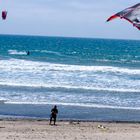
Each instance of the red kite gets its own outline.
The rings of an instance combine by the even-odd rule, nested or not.
[[[5,20],[7,16],[7,11],[2,11],[2,19]]]
[[[137,27],[140,31],[140,3],[137,4],[131,7],[127,8],[122,11],[117,13],[118,14],[113,15],[107,19],[107,22],[112,20],[118,17],[121,17],[119,18],[124,19],[128,21],[133,24],[133,26]]]

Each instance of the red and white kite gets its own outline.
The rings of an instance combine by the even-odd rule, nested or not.
[[[112,20],[118,17],[121,17],[119,18],[124,19],[128,21],[133,24],[133,26],[137,27],[140,31],[140,3],[137,4],[131,7],[127,8],[122,11],[117,13],[118,14],[113,15],[107,19],[107,22]]]

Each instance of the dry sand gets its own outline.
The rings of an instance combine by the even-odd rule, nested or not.
[[[50,126],[48,121],[44,120],[38,121],[40,120],[1,120],[0,123],[0,140],[140,140],[140,124],[136,123],[112,123],[92,122],[79,122],[59,121],[56,126],[51,125]]]

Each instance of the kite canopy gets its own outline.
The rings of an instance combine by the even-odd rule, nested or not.
[[[140,30],[140,3],[137,4],[131,7],[127,8],[122,11],[117,13],[118,14],[113,15],[107,19],[107,22],[112,20],[118,17],[122,18],[120,19],[125,19],[131,23]]]
[[[7,16],[7,11],[2,11],[2,19],[5,20]]]

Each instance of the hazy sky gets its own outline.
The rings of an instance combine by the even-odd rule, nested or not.
[[[140,39],[140,31],[135,28],[131,24],[124,20],[118,19],[108,23],[106,23],[106,19],[110,16],[128,7],[140,2],[139,0],[9,0],[1,0],[0,5],[0,9],[1,11],[5,9],[8,11],[7,21],[0,20],[0,34],[12,34],[35,35],[56,36],[79,37],[105,38],[111,38],[132,39]]]

